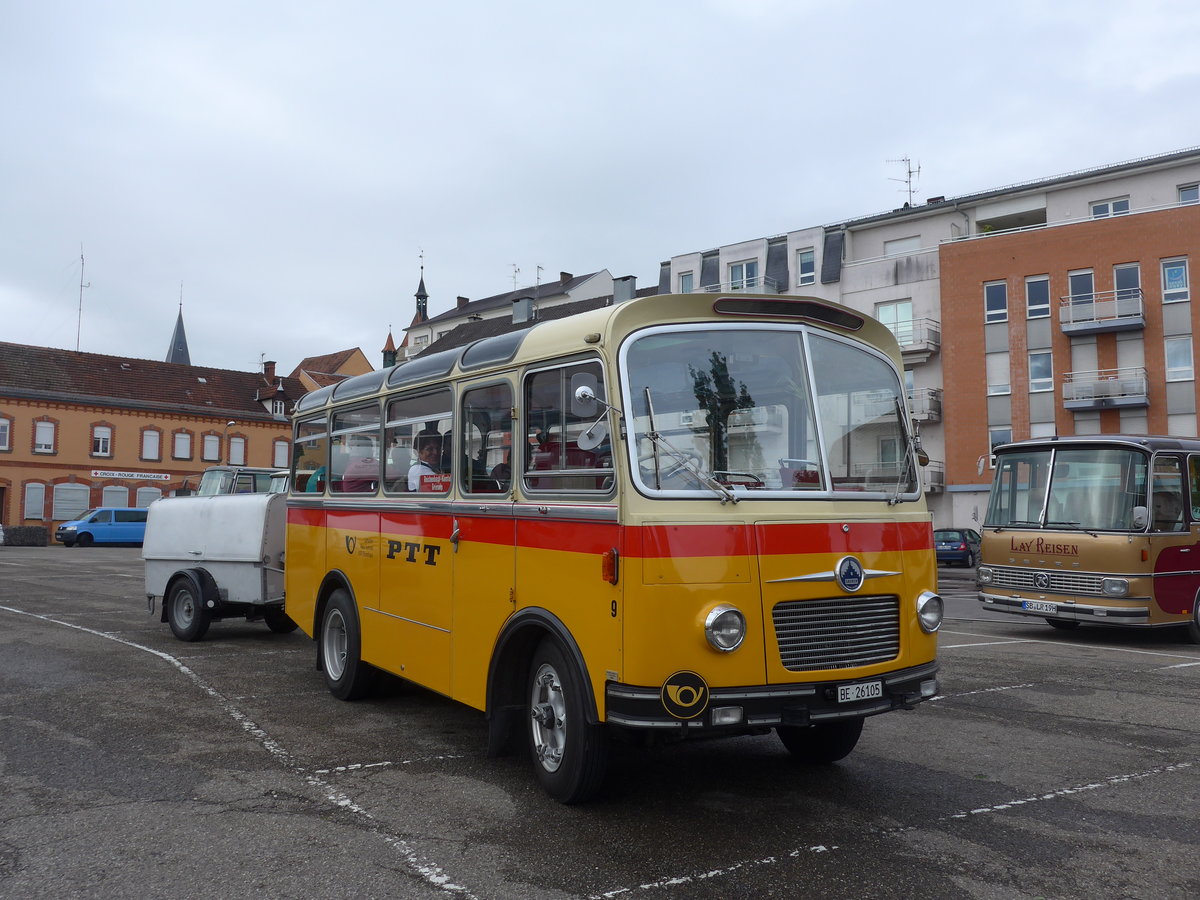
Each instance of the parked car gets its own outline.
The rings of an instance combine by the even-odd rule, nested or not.
[[[120,508],[106,507],[88,510],[74,520],[65,522],[56,529],[55,539],[68,547],[76,546],[85,547],[95,543],[143,544],[147,517],[147,508]]]
[[[953,565],[958,564],[969,568],[975,566],[979,558],[981,535],[972,529],[939,529],[934,532],[934,541],[938,565]]]

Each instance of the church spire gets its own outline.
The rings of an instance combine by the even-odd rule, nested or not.
[[[191,365],[190,357],[182,315],[182,301],[180,301],[177,320],[165,362],[176,363],[184,365]]]
[[[416,315],[414,320],[414,324],[418,324],[423,323],[428,320],[427,306],[428,296],[424,283],[423,276],[423,262],[420,268],[421,273],[419,286],[415,295],[416,301]]]

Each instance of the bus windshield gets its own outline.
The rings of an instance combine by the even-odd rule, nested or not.
[[[819,492],[881,492],[891,496],[916,495],[917,485],[900,380],[888,360],[857,345],[795,327],[731,326],[699,328],[679,326],[651,329],[631,343],[624,354],[631,453],[636,453],[634,475],[643,490],[736,497],[742,491]]]
[[[1131,448],[1090,448],[1046,448],[999,454],[989,507],[985,523],[987,527],[1043,528],[1056,530],[1115,531],[1141,530],[1145,523],[1135,524],[1135,507],[1141,507],[1144,515],[1147,499],[1148,456]]]

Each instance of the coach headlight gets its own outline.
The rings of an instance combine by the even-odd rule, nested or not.
[[[706,638],[712,647],[721,652],[730,652],[738,648],[744,640],[746,629],[746,620],[744,615],[734,607],[723,605],[713,609],[706,618],[704,628]]]
[[[942,622],[944,607],[942,597],[930,591],[923,591],[918,597],[916,603],[916,609],[920,626],[926,633],[933,633],[938,631]]]
[[[1129,584],[1127,579],[1123,578],[1103,578],[1101,585],[1102,594],[1109,597],[1122,598],[1128,596],[1129,590]]]
[[[993,572],[991,568],[987,567],[979,567],[976,573],[978,584],[991,584],[993,580]]]

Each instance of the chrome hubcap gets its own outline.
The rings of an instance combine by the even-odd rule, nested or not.
[[[561,682],[555,669],[550,664],[543,664],[538,669],[532,684],[530,702],[531,723],[534,752],[539,762],[547,772],[556,772],[562,763],[567,734],[566,725],[565,698]]]
[[[335,609],[327,617],[323,634],[323,652],[325,669],[330,678],[335,681],[341,678],[346,666],[347,648],[347,638],[345,622],[341,612]]]

